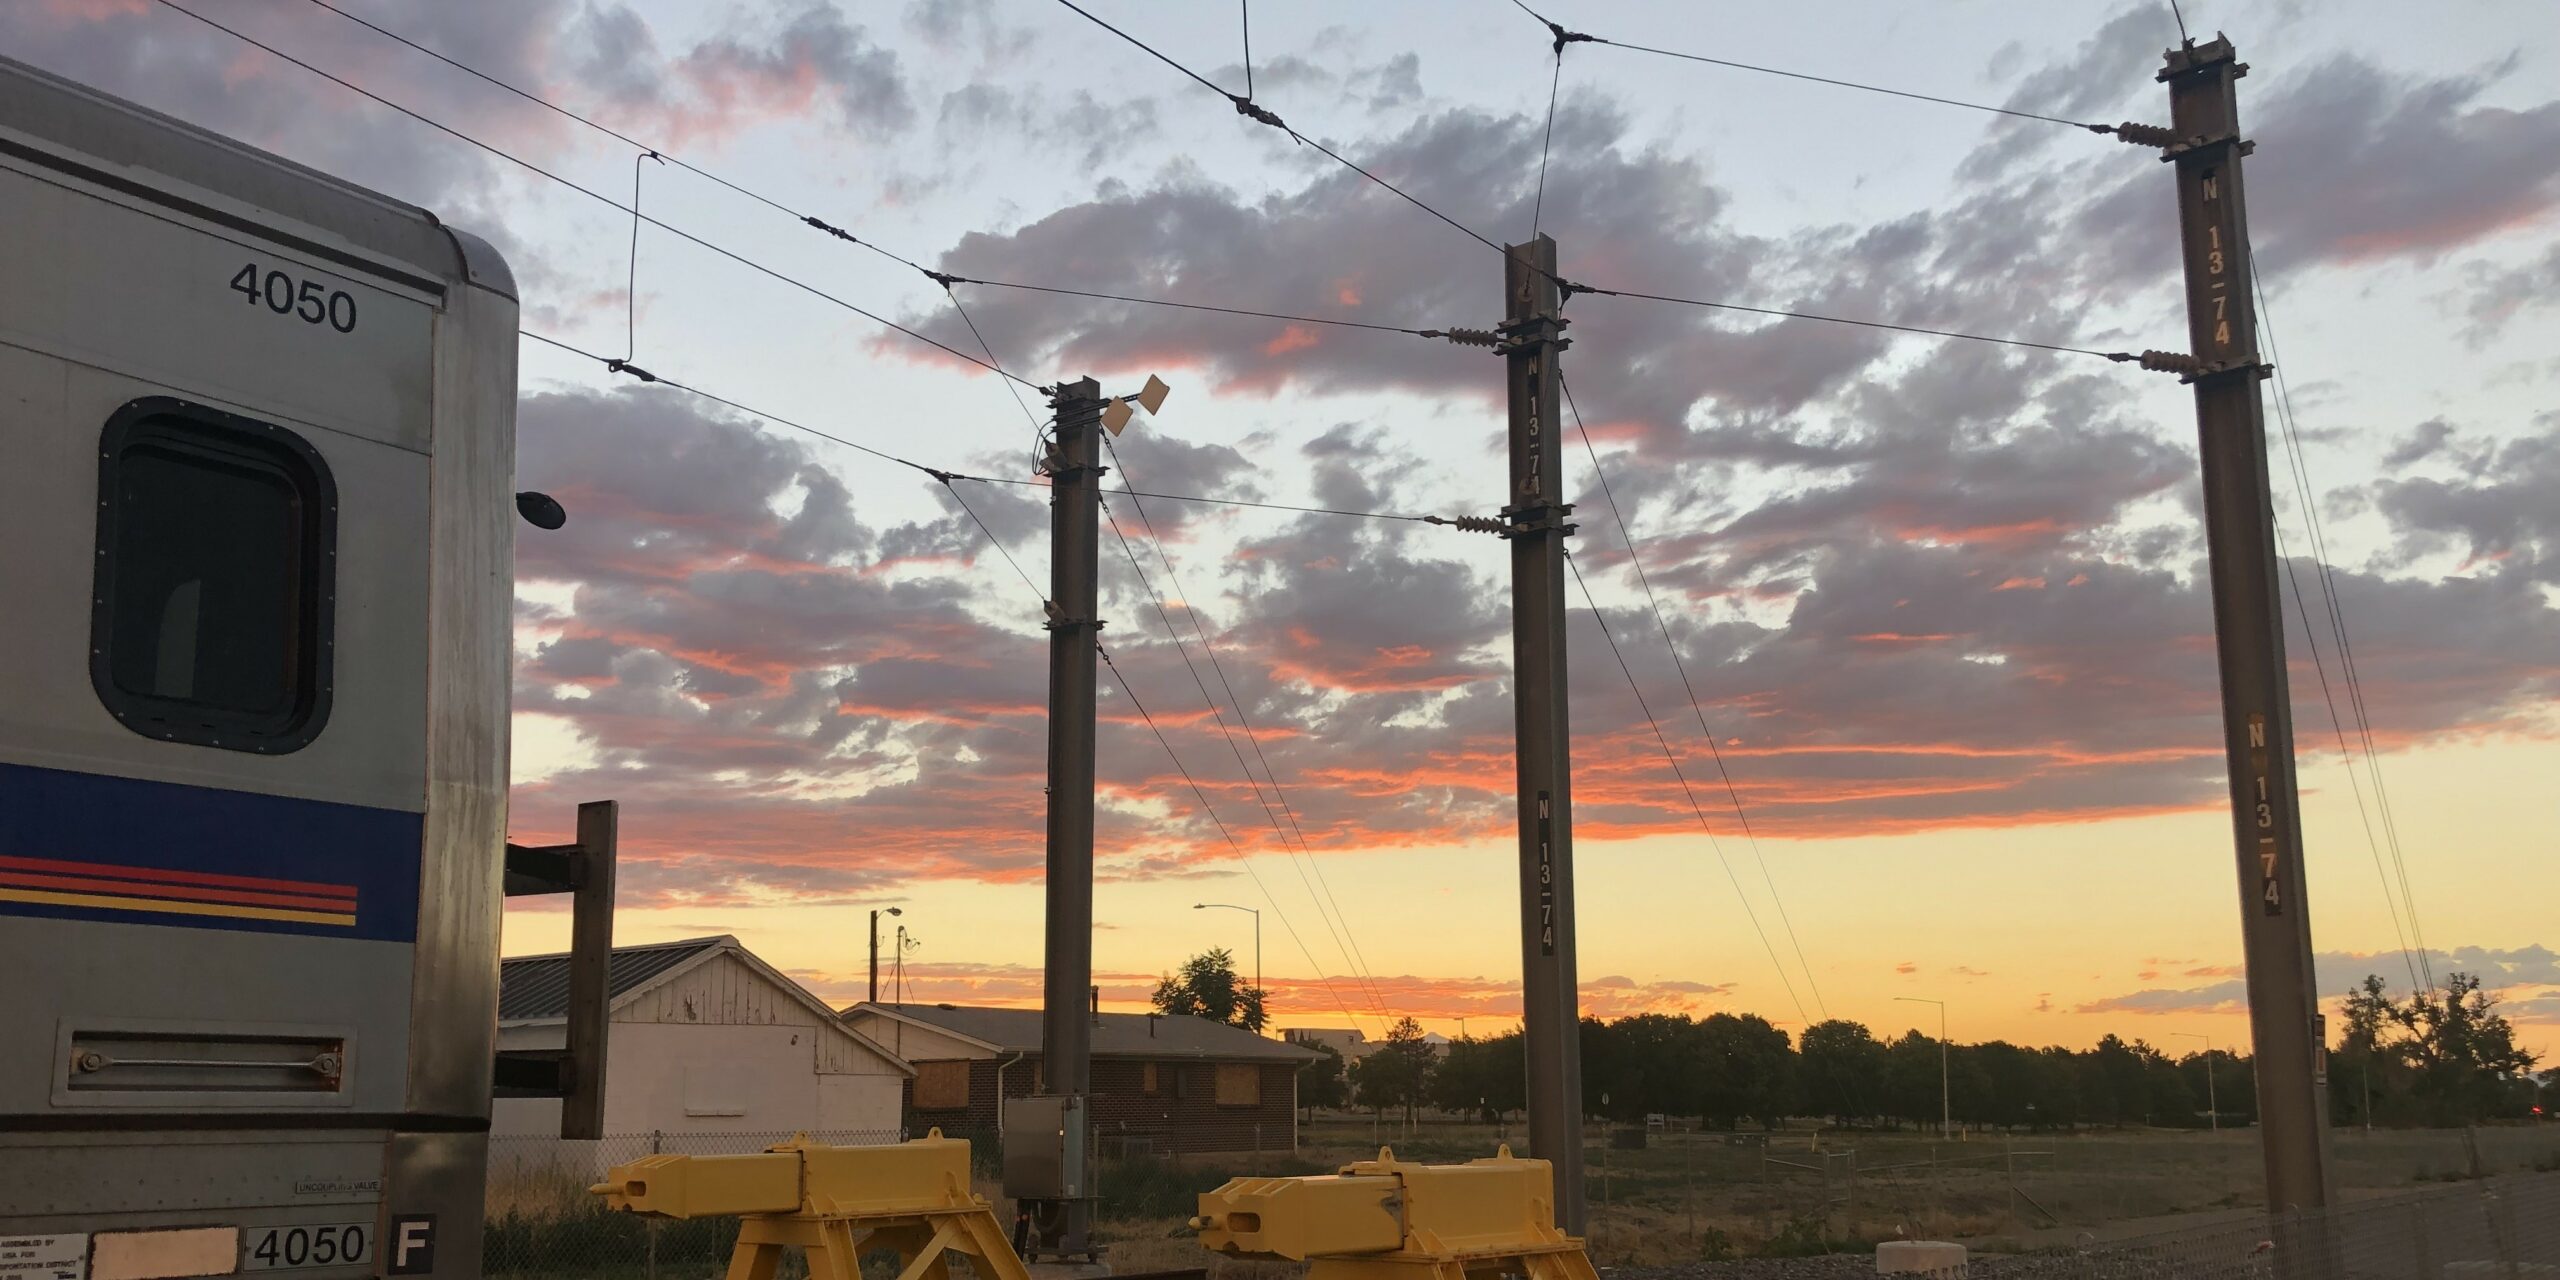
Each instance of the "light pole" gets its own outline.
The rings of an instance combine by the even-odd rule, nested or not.
[[[2218,1104],[2215,1100],[2216,1096],[2213,1051],[2209,1035],[2205,1033],[2178,1032],[2173,1034],[2189,1038],[2197,1038],[2205,1044],[2205,1062],[2208,1090],[2209,1124],[2211,1132],[2218,1133]]]
[[[904,999],[904,960],[909,949],[920,947],[920,940],[913,938],[903,924],[896,928],[894,938],[894,1002],[902,1007]]]
[[[1941,1015],[1941,1034],[1939,1038],[1941,1051],[1942,1115],[1942,1137],[1952,1139],[1951,1106],[1948,1067],[1948,1043],[1946,1031],[1946,1005],[1944,1001],[1918,997],[1898,996],[1894,1000],[1937,1005]]]
[[[879,969],[879,940],[878,923],[881,915],[900,916],[904,913],[897,906],[884,909],[872,909],[870,915],[868,1001],[874,1004],[878,1003]]]
[[[1234,904],[1216,903],[1195,903],[1194,909],[1232,909],[1250,913],[1254,919],[1255,957],[1255,974],[1254,989],[1259,997],[1263,990],[1263,980],[1260,923],[1260,912],[1258,908]],[[1263,1014],[1267,1023],[1267,1008]]]

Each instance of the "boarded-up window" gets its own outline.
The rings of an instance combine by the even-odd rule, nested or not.
[[[685,1114],[690,1117],[737,1117],[747,1114],[743,1083],[732,1070],[705,1064],[690,1064],[682,1067],[682,1089]]]
[[[914,1105],[917,1110],[955,1110],[965,1108],[969,1102],[969,1062],[962,1060],[920,1062],[916,1064],[917,1073],[914,1083]]]
[[[1141,1064],[1141,1090],[1143,1094],[1156,1097],[1160,1092],[1159,1064],[1152,1062]]]
[[[1256,1106],[1261,1102],[1261,1079],[1259,1066],[1249,1064],[1221,1064],[1216,1068],[1215,1087],[1215,1102],[1221,1106]]]

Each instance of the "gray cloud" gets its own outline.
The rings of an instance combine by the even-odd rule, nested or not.
[[[2483,575],[2473,591],[2530,594],[2529,583],[2560,581],[2560,459],[2560,411],[2539,416],[2535,433],[2501,442],[2467,438],[2440,421],[2424,424],[2391,455],[2397,468],[2442,456],[2457,464],[2452,475],[2406,475],[2374,481],[2366,491],[2397,532],[2399,554],[2404,558],[2453,549],[2463,553],[2467,568]]]
[[[2463,337],[2476,350],[2501,334],[2516,316],[2532,308],[2547,306],[2560,296],[2560,245],[2554,245],[2537,258],[2509,269],[2483,262],[2471,263],[2464,273],[2471,292],[2464,305],[2469,321]]]
[[[832,0],[814,0],[796,13],[749,23],[755,36],[722,35],[696,47],[677,61],[674,68],[690,82],[694,90],[723,112],[764,109],[796,114],[819,100],[832,105],[835,122],[875,136],[906,126],[915,111],[896,54],[874,42],[864,28],[849,22]]]
[[[2447,951],[2430,950],[2426,956],[2439,981],[2454,971],[2478,976],[2488,991],[2535,986],[2560,985],[2560,954],[2540,943],[2509,949],[2463,946]],[[2227,1010],[2246,1007],[2246,983],[2235,978],[2198,987],[2181,989],[2150,988],[2078,1005],[2076,1012],[2182,1013]],[[2324,999],[2342,995],[2362,982],[2367,975],[2380,975],[2394,993],[2406,997],[2408,961],[2397,951],[2363,953],[2327,950],[2314,955],[2315,981]],[[2549,995],[2518,1000],[2517,1008],[2526,1012]]]

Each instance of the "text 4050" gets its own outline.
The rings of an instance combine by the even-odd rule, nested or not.
[[[323,282],[307,279],[297,280],[283,270],[269,269],[262,273],[255,262],[244,265],[230,280],[228,287],[251,305],[261,304],[278,315],[293,315],[312,325],[326,324],[339,333],[351,333],[358,323],[356,298],[344,290],[327,290]]]

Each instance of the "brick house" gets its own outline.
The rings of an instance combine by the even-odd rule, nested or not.
[[[1294,1151],[1297,1142],[1296,1071],[1318,1055],[1309,1050],[1204,1019],[1146,1014],[1101,1013],[1092,1028],[1092,1108],[1099,1148],[1106,1152],[1211,1152]],[[1031,1096],[1046,1087],[1040,1058],[1041,1012],[1035,1009],[865,1003],[843,1012],[851,1027],[912,1064],[916,1075],[906,1082],[903,1118],[911,1134],[938,1127],[952,1136],[1000,1134],[1003,1100]]]

